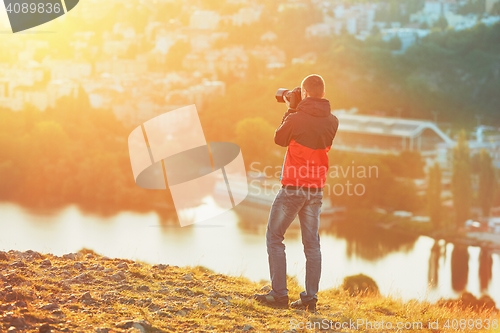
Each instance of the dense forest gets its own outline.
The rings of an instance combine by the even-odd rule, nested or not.
[[[151,191],[142,189],[136,186],[132,175],[128,153],[127,140],[130,130],[117,121],[114,115],[108,110],[91,109],[85,91],[81,89],[77,98],[67,97],[60,99],[54,108],[41,112],[31,107],[19,112],[0,110],[0,186],[0,200],[16,202],[28,207],[40,209],[50,209],[63,207],[68,204],[77,204],[86,211],[104,214],[113,214],[121,210],[147,211],[155,209],[167,216],[170,210],[164,208],[170,206],[170,195],[164,191]]]

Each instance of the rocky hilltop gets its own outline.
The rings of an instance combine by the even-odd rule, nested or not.
[[[93,332],[97,333],[120,332],[290,332],[322,330],[326,332],[385,332],[388,324],[395,325],[399,322],[420,322],[422,326],[404,330],[410,332],[436,332],[431,323],[464,318],[473,318],[482,321],[499,319],[495,308],[469,308],[458,302],[432,304],[413,301],[405,303],[381,296],[353,297],[346,291],[339,289],[323,291],[319,294],[318,313],[312,314],[298,310],[269,308],[255,302],[252,298],[253,293],[269,288],[240,277],[231,277],[214,273],[202,267],[183,268],[161,264],[154,265],[122,259],[112,259],[84,249],[61,257],[29,251],[23,252],[16,251],[0,252],[0,332]],[[290,298],[296,298],[301,289],[294,279],[289,278]],[[495,332],[493,325],[491,330],[482,329],[477,332]],[[384,321],[384,327],[374,327]],[[476,329],[466,329],[472,333]]]

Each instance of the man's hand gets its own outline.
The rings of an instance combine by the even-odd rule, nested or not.
[[[283,95],[283,100],[284,100],[287,107],[288,108],[290,108],[290,102],[287,98],[286,95]]]

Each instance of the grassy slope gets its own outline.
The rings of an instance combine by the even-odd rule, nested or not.
[[[78,253],[57,257],[49,254],[43,255],[32,251],[22,252],[0,252],[0,332],[15,331],[13,327],[19,332],[149,332],[287,332],[304,331],[313,332],[313,325],[326,327],[336,322],[355,323],[359,320],[372,321],[371,327],[365,323],[355,329],[350,328],[330,330],[346,332],[398,332],[374,327],[375,322],[391,323],[395,328],[397,322],[423,322],[423,328],[401,330],[407,332],[431,332],[458,331],[442,329],[447,319],[499,319],[498,314],[488,310],[476,312],[458,307],[446,307],[415,301],[404,303],[398,300],[379,296],[365,297],[351,297],[339,289],[323,291],[319,293],[318,313],[311,314],[298,310],[271,309],[255,302],[251,296],[263,286],[240,277],[230,277],[212,272],[200,267],[186,268],[164,265],[153,266],[128,260],[107,258],[83,249]],[[298,296],[301,289],[295,280],[290,279],[289,288],[292,299]],[[427,329],[427,322],[439,320],[441,330]],[[472,330],[466,327],[462,332],[500,332],[493,329]],[[311,329],[300,330],[297,324]]]

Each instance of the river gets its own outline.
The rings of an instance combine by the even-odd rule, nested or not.
[[[69,206],[61,210],[49,212],[34,211],[9,203],[0,203],[0,250],[29,250],[60,255],[86,248],[108,257],[138,260],[153,264],[161,263],[182,266],[203,266],[220,273],[245,277],[254,281],[269,280],[267,257],[265,244],[266,210],[250,215],[251,210],[229,211],[207,222],[181,228],[175,222],[162,220],[155,212],[144,214],[124,211],[112,216],[105,217],[81,211],[75,206]],[[461,290],[466,290],[477,296],[487,293],[500,305],[500,259],[497,253],[481,253],[481,248],[469,247],[455,252],[453,244],[446,244],[424,236],[417,237],[395,234],[390,231],[354,230],[347,223],[322,228],[321,237],[323,267],[320,290],[341,286],[344,277],[361,273],[368,275],[376,281],[382,294],[405,300],[413,299],[435,301],[440,298],[456,298]],[[289,275],[296,276],[300,284],[303,285],[305,262],[298,224],[294,223],[288,231],[285,240]]]

